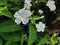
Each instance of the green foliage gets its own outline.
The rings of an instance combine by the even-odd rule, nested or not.
[[[54,44],[58,43],[58,33],[54,33],[51,38],[49,42],[49,45],[56,45]]]
[[[3,15],[10,18],[13,18],[12,13],[8,11],[2,11],[1,15]]]
[[[54,32],[50,29],[49,28],[47,25],[44,32],[37,32],[36,25],[37,23],[42,22],[46,24],[47,24],[46,21],[48,20],[50,20],[50,16],[52,16],[52,13],[55,17],[53,17],[54,19],[56,16],[60,16],[60,11],[59,4],[60,2],[58,0],[54,1],[57,2],[54,4],[58,7],[56,7],[57,9],[55,11],[51,12],[48,10],[48,6],[47,8],[46,5],[47,0],[32,0],[31,4],[33,5],[31,6],[30,10],[32,13],[32,14],[29,18],[29,23],[25,25],[22,24],[22,23],[18,25],[18,24],[15,23],[15,19],[14,16],[15,12],[23,8],[24,6],[24,1],[26,0],[0,0],[0,45],[45,45],[45,44],[49,45],[53,45],[58,44],[60,45],[60,39],[58,39],[58,35],[60,34]],[[40,9],[44,10],[43,11],[43,14],[39,14],[38,11]],[[52,19],[51,21],[48,21],[48,23],[51,23]],[[50,34],[51,31],[53,34]],[[36,3],[34,2],[37,1]],[[49,15],[50,13],[51,15]],[[47,20],[46,19],[47,17]]]
[[[3,39],[7,41],[10,40],[15,41],[13,42],[20,41],[21,35],[20,33],[11,33],[13,34],[5,33],[0,33],[0,34]]]
[[[46,35],[42,38],[41,39],[38,43],[37,45],[43,45],[47,43],[49,41],[50,37],[49,35]]]
[[[9,20],[7,21],[6,21],[2,23],[0,23],[0,32],[12,32],[17,31],[22,29],[20,25],[16,25],[13,20]]]
[[[5,0],[0,0],[0,5],[6,5],[7,3],[7,1]]]
[[[2,39],[0,37],[0,45],[4,44],[3,43]]]
[[[47,0],[39,0],[39,2],[45,2],[46,4]]]
[[[11,12],[9,12],[7,7],[6,6],[4,7],[0,7],[0,11],[1,17],[3,15],[10,18],[13,18],[13,16]]]
[[[18,42],[14,42],[10,40],[9,40],[4,44],[7,45],[19,45]]]
[[[35,41],[37,37],[37,33],[36,29],[34,25],[30,23],[29,26],[29,34],[28,45],[32,45],[34,41]]]

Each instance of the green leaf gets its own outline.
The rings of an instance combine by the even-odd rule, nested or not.
[[[12,40],[8,40],[4,45],[11,45],[12,44]]]
[[[42,38],[41,39],[38,43],[37,45],[43,45],[47,43],[49,41],[50,37],[51,36],[46,35]]]
[[[12,34],[8,33],[0,33],[1,37],[5,40],[7,40],[5,41],[11,40],[15,42],[20,41],[21,35],[22,34],[16,33],[10,33]]]
[[[3,6],[5,7],[0,7],[0,15],[1,13],[0,17],[1,16],[3,15],[10,18],[13,18],[13,16],[11,12],[9,11],[8,10],[7,6]]]
[[[19,43],[15,42],[11,41],[13,40],[9,40],[3,45],[19,45]]]
[[[45,17],[43,16],[33,16],[33,20],[37,20],[42,19]]]
[[[13,18],[13,16],[11,12],[7,11],[3,10],[5,11],[0,12],[2,13],[0,14],[10,18]]]
[[[0,32],[11,32],[18,31],[22,29],[20,25],[15,24],[13,20],[9,20],[2,23],[0,23]]]
[[[35,26],[34,25],[30,23],[29,26],[29,34],[28,45],[32,45],[34,41],[35,41],[37,36],[37,32]]]
[[[18,45],[20,44],[16,42],[12,42],[12,44],[10,45]]]
[[[20,0],[9,0],[9,1],[18,3]]]
[[[7,1],[5,0],[0,0],[0,5],[6,5],[7,3]]]
[[[3,43],[1,38],[0,41],[0,45],[4,44]]]

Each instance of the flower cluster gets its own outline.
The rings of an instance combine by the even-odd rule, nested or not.
[[[60,4],[60,0],[0,0],[0,45],[60,45],[60,14],[59,16],[60,12],[60,6],[59,8]]]
[[[29,22],[29,18],[27,17],[30,17],[32,13],[31,12],[31,11],[27,9],[30,8],[31,4],[30,5],[31,0],[26,0],[24,1],[25,5],[24,3],[24,8],[21,9],[14,14],[14,16],[16,19],[15,18],[15,23],[20,24],[22,21],[23,24],[27,24]]]
[[[33,1],[31,0],[25,0],[24,3],[24,8],[21,9],[14,14],[15,19],[15,23],[20,24],[21,22],[26,25],[29,21],[29,17],[33,14],[32,13],[30,10],[31,5],[32,6],[31,2]],[[50,9],[50,11],[52,11],[56,10],[55,1],[51,0],[48,0],[46,4],[46,7],[47,5]],[[44,32],[46,26],[44,26],[46,25],[41,22],[38,23],[40,24],[36,24],[37,32],[42,32],[40,31]],[[42,14],[43,12],[44,11],[40,9],[39,8],[38,13]]]

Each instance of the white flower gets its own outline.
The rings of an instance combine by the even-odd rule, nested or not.
[[[30,1],[32,0],[26,0],[23,2],[28,3],[32,2]]]
[[[25,3],[24,6],[24,8],[29,10],[32,5],[31,3]]]
[[[41,15],[43,12],[40,8],[38,11]]]
[[[56,6],[54,5],[49,7],[50,9],[50,11],[55,11],[56,10]]]
[[[57,38],[60,40],[60,37]]]
[[[58,45],[60,45],[59,43]]]
[[[38,1],[36,0],[35,2],[37,5]]]
[[[27,17],[31,16],[32,12],[31,14],[31,11],[27,10],[26,11],[24,7],[23,9],[21,9],[14,14],[15,19],[15,23],[20,24],[22,21],[23,24],[27,24],[29,22],[29,18]]]
[[[46,7],[47,5],[50,9],[50,11],[55,11],[56,10],[55,1],[51,0],[48,0],[46,4]]]
[[[36,24],[37,32],[42,32],[40,31],[44,32],[45,28],[45,24],[44,24],[41,22],[38,23],[40,24]]]
[[[24,3],[24,8],[29,10],[32,5],[31,2],[31,0],[26,0],[24,1],[25,5]]]

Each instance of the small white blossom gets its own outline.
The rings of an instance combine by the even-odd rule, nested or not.
[[[21,9],[14,14],[15,19],[15,23],[20,24],[22,21],[23,24],[27,24],[29,22],[29,18],[27,17],[31,16],[32,12],[31,14],[31,11],[27,10],[26,11],[24,7],[23,9]]]
[[[31,3],[25,3],[24,6],[24,8],[29,10],[32,5]]]
[[[38,1],[36,0],[35,2],[37,5]]]
[[[32,5],[31,2],[31,0],[25,0],[24,3],[25,3],[24,6],[25,9],[29,10]]]
[[[43,12],[40,8],[38,11],[41,15]]]
[[[57,38],[60,40],[60,37]]]
[[[37,32],[42,32],[40,31],[44,32],[45,28],[45,24],[44,24],[41,22],[38,23],[40,24],[36,24]]]
[[[60,45],[59,43],[58,45]]]
[[[46,4],[46,7],[47,5],[50,9],[50,11],[55,11],[56,10],[55,1],[51,0],[48,0]]]
[[[23,2],[28,3],[32,2],[30,1],[32,0],[26,0]]]

